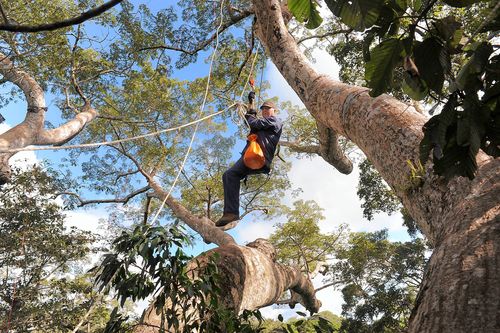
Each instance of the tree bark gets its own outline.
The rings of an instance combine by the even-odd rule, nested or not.
[[[361,149],[400,198],[425,235],[435,247],[410,324],[410,332],[500,332],[500,273],[499,268],[500,250],[499,203],[500,189],[497,183],[500,174],[499,159],[492,159],[481,153],[477,156],[479,166],[477,177],[471,181],[462,177],[457,177],[447,183],[432,173],[430,164],[418,174],[412,176],[409,165],[418,166],[419,143],[423,137],[422,126],[428,119],[413,107],[384,94],[376,98],[370,97],[366,88],[343,84],[315,71],[298,48],[294,39],[288,32],[282,19],[279,0],[253,0],[258,26],[257,35],[276,66],[316,120],[324,126],[350,139]]]
[[[321,305],[320,301],[315,298],[315,291],[311,281],[303,275],[299,268],[281,265],[275,261],[276,254],[272,245],[267,240],[259,239],[245,246],[239,246],[235,244],[225,245],[206,252],[195,259],[202,264],[216,253],[219,255],[216,263],[222,279],[221,287],[221,297],[225,306],[239,313],[245,310],[253,310],[276,303],[283,292],[289,289],[296,294],[300,295],[299,302],[312,313],[318,312]],[[134,329],[134,333],[149,333],[158,332],[161,324],[161,317],[156,312],[155,308],[151,305],[146,311],[142,323]],[[164,328],[167,329],[167,323]]]
[[[143,176],[147,179],[149,185],[154,192],[153,196],[164,202],[172,210],[173,214],[201,236],[204,240],[218,245],[219,247],[199,255],[192,264],[199,262],[203,263],[215,253],[219,255],[217,265],[222,282],[220,296],[224,301],[225,305],[238,313],[246,309],[252,310],[269,305],[274,304],[286,290],[290,290],[295,294],[299,295],[299,302],[312,313],[318,312],[322,303],[317,299],[312,281],[301,272],[300,268],[282,265],[276,262],[276,250],[267,240],[259,239],[245,246],[239,246],[232,237],[221,229],[215,226],[214,222],[205,217],[198,217],[193,214],[166,192],[155,180],[150,174],[143,170],[138,161],[126,152],[121,152],[134,162]],[[139,333],[158,332],[161,324],[161,318],[157,313],[152,303],[145,312],[141,324],[136,327],[134,332]]]

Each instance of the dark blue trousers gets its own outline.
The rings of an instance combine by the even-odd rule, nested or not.
[[[262,169],[256,170],[250,169],[244,165],[243,158],[241,158],[236,161],[234,165],[224,172],[222,179],[223,179],[224,197],[224,213],[231,213],[239,215],[239,204],[240,188],[241,180],[247,176],[251,174],[269,173],[269,169],[266,165]]]
[[[222,179],[223,179],[224,197],[224,213],[231,213],[235,214],[239,216],[239,204],[240,184],[242,179],[243,179],[253,171],[245,166],[242,157],[236,161],[234,165],[224,172]]]

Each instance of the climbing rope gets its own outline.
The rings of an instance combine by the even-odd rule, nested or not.
[[[237,111],[239,115],[244,121],[248,129],[250,129],[250,126],[245,116],[246,110],[244,113],[244,107],[243,96],[245,92],[251,78],[255,64],[259,51],[259,46],[256,51],[252,61],[251,66],[247,80],[246,80],[239,99],[240,103],[237,109]]]
[[[162,202],[151,223],[152,225],[157,220],[159,216],[175,186],[184,168],[188,157],[191,151],[194,140],[199,126],[199,122],[197,122],[187,151],[178,172],[170,189]],[[223,5],[224,1],[221,1],[220,8],[220,21],[219,25],[216,30],[216,41],[214,49],[211,57],[208,76],[205,91],[204,98],[199,112],[200,116],[203,113],[209,89],[215,55],[216,55],[219,43],[219,30],[222,26],[223,22]]]

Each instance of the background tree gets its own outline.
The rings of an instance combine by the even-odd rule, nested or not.
[[[326,276],[328,281],[342,287],[342,293],[344,301],[342,308],[342,324],[339,332],[400,332],[405,330],[421,283],[426,262],[425,253],[425,246],[422,240],[416,239],[410,242],[390,242],[387,238],[387,230],[371,233],[352,233],[349,238],[348,245],[336,252],[336,261],[327,268]]]
[[[109,316],[109,312],[106,300],[95,292],[90,275],[80,273],[89,262],[89,255],[96,251],[96,235],[74,228],[66,228],[64,224],[65,214],[61,207],[55,200],[61,185],[49,173],[39,166],[33,166],[25,171],[15,170],[11,183],[3,187],[0,196],[0,314],[2,328],[7,331],[66,332],[83,325],[94,332],[102,331]]]

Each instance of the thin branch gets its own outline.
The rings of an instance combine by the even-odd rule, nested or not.
[[[9,23],[8,17],[7,16],[4,10],[1,1],[0,3],[0,12],[5,23]]]
[[[318,292],[319,291],[327,288],[338,284],[337,282],[331,282],[333,283],[329,283],[320,287],[316,289],[315,288],[315,292]]]
[[[149,190],[151,186],[147,185],[133,192],[122,198],[99,199],[91,200],[87,200],[83,199],[77,194],[73,192],[61,192],[57,194],[60,195],[70,195],[76,197],[80,203],[79,202],[78,207],[82,207],[86,205],[92,204],[109,203],[118,203],[127,204],[132,198]]]
[[[329,32],[324,34],[307,36],[302,38],[297,41],[297,44],[300,44],[308,40],[317,38],[318,39],[322,39],[328,37],[335,36],[339,34],[345,34],[350,33],[354,30],[352,29],[340,29],[342,30],[337,30]]]
[[[147,223],[149,212],[150,203],[152,198],[152,197],[148,195],[146,201],[144,213],[143,224],[146,225]]]
[[[0,30],[14,32],[33,32],[50,31],[74,25],[82,23],[101,14],[123,1],[124,0],[112,0],[102,5],[97,7],[96,7],[85,12],[78,16],[68,19],[61,21],[51,23],[36,25],[23,25],[15,24],[7,22],[3,24],[0,24]]]
[[[75,40],[71,53],[72,53],[71,64],[71,81],[75,88],[77,92],[86,104],[88,104],[88,100],[78,83],[75,72],[75,54],[77,49],[78,43],[81,37],[81,25],[79,25],[77,29],[77,35],[75,36]]]
[[[128,177],[127,176],[139,173],[139,170],[131,170],[133,171],[128,171],[128,172],[117,175],[116,179],[115,180],[115,185],[116,185],[119,179],[124,177]]]
[[[237,73],[236,77],[231,85],[222,92],[226,93],[231,90],[237,84],[239,79],[242,72],[249,60],[252,55],[255,44],[255,39],[254,26],[252,25],[250,41],[250,46],[243,62],[240,66]]]
[[[219,29],[209,38],[197,45],[194,49],[190,50],[180,47],[168,45],[159,45],[140,48],[138,51],[154,50],[159,49],[163,49],[176,51],[184,53],[190,55],[194,55],[198,52],[202,50],[206,47],[213,41],[217,38],[218,34],[219,35],[230,27],[244,19],[254,13],[250,10],[246,10],[242,11],[240,15],[231,18],[231,20],[221,25]]]

